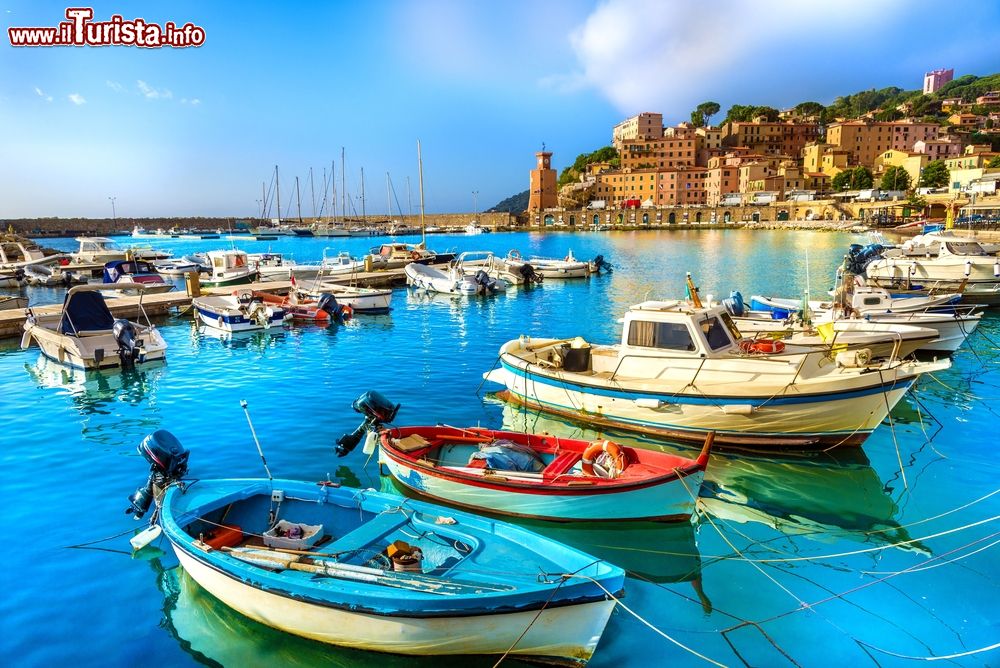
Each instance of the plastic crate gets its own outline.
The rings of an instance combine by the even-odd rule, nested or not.
[[[323,525],[310,525],[279,520],[275,526],[263,534],[263,539],[266,546],[289,549],[309,550],[323,537]],[[290,538],[278,533],[287,534],[289,530],[296,526],[300,527],[303,532],[302,538]]]

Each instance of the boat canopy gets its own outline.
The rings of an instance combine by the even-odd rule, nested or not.
[[[104,264],[104,281],[111,283],[115,282],[123,275],[150,274],[155,273],[155,269],[151,263],[145,261],[135,260],[119,260],[110,262]]]
[[[108,330],[112,328],[115,319],[108,308],[102,295],[98,291],[71,291],[67,296],[59,326],[59,331],[64,334],[75,335],[85,331]]]

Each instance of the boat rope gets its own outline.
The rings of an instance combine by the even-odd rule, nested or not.
[[[905,471],[901,456],[898,440],[896,436],[894,423],[891,413],[892,408],[889,403],[888,396],[888,391],[883,389],[882,394],[886,409],[886,418],[889,422],[890,429],[899,467],[899,470],[905,491],[909,491],[908,482],[906,478]],[[881,367],[878,371],[881,385],[884,389],[885,383]]]
[[[939,379],[932,373],[923,374],[928,376],[948,390],[958,395],[967,401],[972,402],[978,402],[983,408],[985,410],[994,416],[1000,418],[1000,414],[994,411],[988,403],[975,395],[950,386]]]
[[[136,531],[133,527],[119,533],[103,538],[78,544],[63,546],[63,549],[78,549],[83,548],[114,539]]]
[[[964,652],[940,656],[914,656],[901,654],[886,650],[857,639],[854,639],[858,644],[868,648],[894,657],[912,660],[932,661],[951,660],[994,650],[1000,647],[1000,643],[995,643],[991,645],[977,649]]]
[[[498,363],[500,363],[502,354],[498,354],[487,373],[483,374],[482,378],[474,393],[477,397],[480,391],[487,380],[487,376],[494,371],[497,367]]]
[[[563,574],[562,577],[567,579],[571,577],[587,579],[594,583],[598,587],[612,600],[620,607],[641,623],[663,638],[704,661],[721,668],[725,668],[725,665],[706,656],[687,646],[669,635],[644,618],[623,602],[598,581],[590,576],[575,573],[573,574]]]
[[[953,563],[954,563],[990,548],[1000,543],[999,539],[987,545],[979,548],[973,551],[942,563],[910,569],[905,572],[913,573],[929,570]],[[904,571],[858,571],[867,575],[895,575],[900,574]],[[977,543],[985,541],[1000,535],[1000,532],[996,532],[966,545],[965,547],[971,547]]]
[[[564,575],[563,578],[556,587],[554,587],[548,598],[543,604],[526,627],[510,646],[500,657],[493,666],[493,668],[498,668],[500,665],[521,641],[548,606],[564,583],[568,580]],[[597,585],[603,589],[600,584],[595,582]]]
[[[911,528],[918,525],[935,520],[966,509],[983,501],[999,493],[1000,493],[1000,487],[987,494],[953,509],[942,512],[937,515],[925,518],[909,523],[883,529],[877,529],[865,532],[865,535],[869,535]]]

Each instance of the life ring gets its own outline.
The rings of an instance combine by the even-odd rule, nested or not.
[[[605,439],[592,442],[584,452],[582,458],[582,470],[587,476],[606,477],[615,480],[622,472],[627,464],[625,453],[618,444]],[[597,458],[605,452],[611,460],[611,464],[607,471],[607,475],[603,476],[595,472],[594,465]]]
[[[741,351],[747,354],[776,354],[785,351],[785,343],[780,340],[768,338],[754,339],[745,338],[739,341],[739,347]]]
[[[512,250],[508,252],[508,258],[510,259],[517,260],[521,259],[521,255],[519,251],[517,250]]]
[[[342,305],[341,316],[343,320],[350,320],[353,316],[354,310],[352,306],[348,304]]]
[[[410,256],[411,260],[417,261],[417,260],[421,259],[421,254],[417,251],[415,250],[410,252]]]

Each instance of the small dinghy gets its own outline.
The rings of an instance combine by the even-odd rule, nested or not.
[[[409,286],[437,293],[469,296],[482,295],[491,295],[506,291],[508,285],[505,280],[491,277],[484,269],[474,269],[474,273],[469,273],[465,263],[475,257],[485,258],[488,262],[492,252],[464,252],[448,265],[447,270],[442,270],[431,266],[415,263],[407,264],[404,270]]]
[[[462,429],[439,426],[415,426],[384,429],[380,435],[381,459],[393,477],[404,486],[431,499],[501,514],[560,521],[617,520],[687,521],[693,513],[704,475],[714,434],[710,433],[697,460],[661,452],[627,447],[605,440],[592,442],[542,435],[474,428]]]
[[[149,321],[141,302],[143,285],[123,283],[110,286],[111,290],[137,290],[140,295],[138,310],[145,324],[114,318],[99,291],[110,288],[101,284],[77,286],[68,290],[61,313],[37,315],[29,311],[20,348],[26,349],[34,339],[44,355],[62,364],[85,369],[112,368],[116,367],[129,368],[140,362],[164,360],[167,344],[157,330]]]
[[[159,274],[169,276],[182,276],[188,273],[197,273],[203,270],[202,264],[187,258],[170,258],[165,260],[161,260],[153,262],[154,267]]]
[[[250,290],[237,290],[233,295],[195,297],[192,302],[199,318],[206,326],[227,332],[250,331],[282,326],[288,313],[281,307],[266,304]]]
[[[42,264],[28,264],[23,267],[24,277],[25,282],[30,286],[43,287],[49,287],[63,284],[63,279],[62,275],[53,271],[52,267]]]
[[[512,250],[507,254],[506,261],[513,271],[517,271],[525,264],[530,264],[535,272],[548,279],[558,279],[583,278],[592,273],[590,263],[576,260],[571,250],[564,259],[533,257],[525,261],[517,250]]]
[[[25,273],[23,268],[19,267],[15,269],[0,271],[0,288],[14,288],[21,287],[25,282]]]
[[[103,283],[108,284],[129,283],[142,284],[144,293],[151,294],[158,294],[172,290],[174,285],[165,281],[151,262],[140,260],[119,260],[106,263],[103,272]]]
[[[155,501],[154,524],[132,540],[137,549],[161,533],[167,537],[185,571],[208,592],[233,609],[272,628],[333,645],[405,655],[501,655],[571,665],[584,665],[594,652],[625,582],[623,570],[561,543],[507,523],[375,491],[346,488],[335,483],[261,479],[182,480],[187,471],[188,451],[168,432],[160,430],[147,437],[137,448],[152,469],[146,484],[130,497],[130,512],[140,519]]]
[[[339,304],[334,296],[330,294],[322,294],[317,300],[312,300],[293,289],[288,296],[278,295],[261,291],[253,291],[253,296],[266,304],[280,308],[287,312],[293,320],[318,322],[319,323],[343,322],[352,318],[353,310],[349,305]]]
[[[19,296],[0,295],[0,311],[7,310],[25,308],[28,306],[28,298]]]

